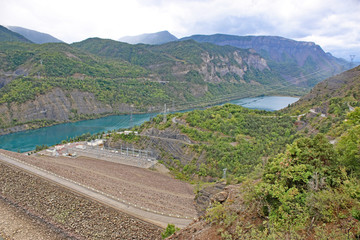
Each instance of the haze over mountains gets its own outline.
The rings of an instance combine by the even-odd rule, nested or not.
[[[34,30],[28,29],[22,27],[14,26],[8,26],[8,29],[21,35],[28,39],[34,43],[40,44],[54,42],[64,42],[54,37],[49,34],[40,32]]]
[[[177,41],[179,39],[167,31],[162,31],[160,32],[143,34],[135,36],[126,36],[119,39],[119,41],[125,42],[131,44],[136,44],[140,43],[147,44],[155,45],[162,44],[173,41]]]
[[[5,27],[0,25],[0,41],[3,42],[7,41],[12,42],[26,42],[31,43],[31,41],[26,38],[22,35],[14,32],[10,30]]]

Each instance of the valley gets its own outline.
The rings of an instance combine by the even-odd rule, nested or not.
[[[148,113],[146,114],[133,114],[115,115],[92,120],[87,120],[70,123],[58,124],[51,127],[36,129],[25,131],[19,131],[15,127],[11,128],[15,133],[0,136],[0,144],[2,148],[7,150],[25,152],[34,150],[38,146],[45,145],[49,146],[61,143],[61,141],[76,137],[88,133],[93,134],[111,131],[124,128],[128,128],[136,125],[140,125],[144,122],[149,120],[157,115],[159,113]],[[231,101],[230,103],[244,105],[251,108],[271,110],[271,111],[280,109],[295,101],[298,98],[274,97],[260,97],[256,98],[246,98],[244,99]],[[4,130],[2,133],[6,133]]]
[[[162,111],[165,104],[179,110],[224,102],[229,100],[262,95],[274,95],[297,96],[305,94],[314,84],[323,79],[345,70],[346,63],[325,54],[320,47],[313,44],[282,39],[278,41],[268,38],[271,46],[287,43],[285,54],[291,54],[283,59],[268,56],[263,51],[250,49],[246,46],[241,47],[225,45],[221,42],[208,43],[197,38],[170,42],[159,45],[130,44],[106,39],[91,38],[73,44],[57,43],[34,44],[22,42],[16,38],[17,33],[2,29],[3,41],[0,35],[0,116],[0,128],[3,133],[47,126],[59,123],[97,118],[106,115],[133,113],[149,113]],[[221,39],[231,39],[234,37],[223,35]],[[290,75],[282,72],[285,68],[291,71]],[[13,37],[11,43],[6,39],[9,34]],[[292,54],[288,53],[289,49],[297,49]]]
[[[360,236],[359,140],[360,136],[360,66],[346,71],[347,62],[323,51],[321,47],[314,43],[269,36],[195,35],[177,40],[167,32],[161,32],[153,44],[131,44],[107,39],[93,38],[70,44],[61,42],[36,44],[7,29],[0,28],[0,132],[0,147],[12,150],[0,150],[0,209],[6,220],[0,221],[0,239],[20,239],[28,233],[39,239],[177,239],[356,239]],[[297,101],[286,97],[286,104],[279,107],[275,99],[280,96],[302,97]],[[20,229],[9,223],[10,219],[24,228]],[[162,35],[169,39],[157,44]],[[140,37],[149,42],[149,34]],[[45,144],[54,145],[63,143],[48,149]],[[132,37],[127,41],[139,41]]]

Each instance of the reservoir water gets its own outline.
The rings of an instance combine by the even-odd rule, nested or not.
[[[34,150],[36,146],[45,144],[49,146],[59,143],[63,140],[84,134],[85,133],[90,133],[92,134],[115,129],[130,127],[130,115],[115,115],[98,119],[81,121],[73,123],[66,123],[43,128],[13,133],[11,134],[0,136],[0,148],[12,151],[17,151],[24,152]],[[231,103],[254,109],[273,111],[281,109],[298,100],[298,98],[290,97],[268,96],[263,97],[247,98],[230,101]],[[139,125],[153,117],[159,113],[151,113],[149,114],[134,114],[132,117],[134,125]]]

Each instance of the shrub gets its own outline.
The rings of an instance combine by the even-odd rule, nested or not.
[[[170,236],[180,229],[174,226],[176,225],[173,224],[168,224],[167,227],[164,232],[161,233],[162,238],[164,239]]]

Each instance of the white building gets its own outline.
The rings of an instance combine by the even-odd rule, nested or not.
[[[104,144],[104,140],[100,139],[95,139],[97,140],[92,140],[91,142],[87,142],[87,145],[92,146],[98,146]]]

